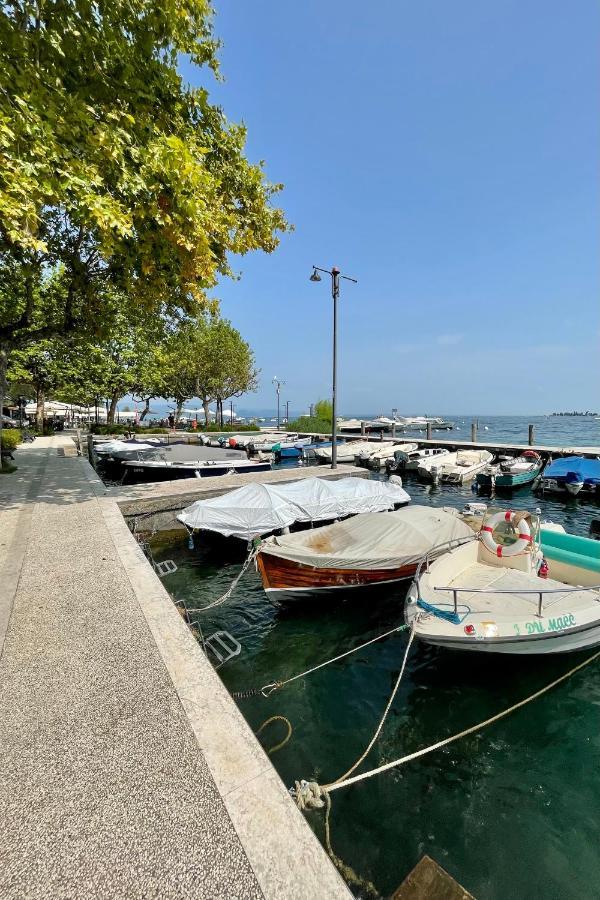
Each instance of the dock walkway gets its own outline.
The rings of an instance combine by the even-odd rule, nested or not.
[[[348,892],[250,730],[128,530],[113,496],[100,496],[96,476],[86,460],[57,452],[73,445],[67,435],[39,439],[16,452],[17,474],[0,476],[0,741],[3,750],[0,772],[0,895],[3,900],[81,898],[349,898]]]

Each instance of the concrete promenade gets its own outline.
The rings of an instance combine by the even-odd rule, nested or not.
[[[49,898],[349,898],[349,893],[259,745],[126,527],[115,498],[103,493],[87,460],[58,455],[58,449],[73,446],[68,435],[40,439],[16,451],[17,474],[0,476],[0,895],[3,900]]]

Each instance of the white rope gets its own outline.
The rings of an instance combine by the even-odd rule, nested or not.
[[[400,671],[397,679],[383,714],[376,730],[366,749],[356,762],[352,765],[350,769],[332,783],[325,785],[322,789],[327,792],[335,788],[333,787],[343,781],[361,764],[368,755],[379,736],[386,720],[390,709],[392,705],[403,677],[409,652],[414,638],[416,618],[413,621],[408,642],[405,651]]]
[[[492,724],[541,696],[599,657],[600,657],[600,650],[590,657],[544,687],[503,711],[483,721],[441,741],[369,771],[347,779],[338,781],[326,786],[323,790],[330,792],[356,783],[425,755],[477,731],[486,726]]]
[[[187,613],[196,613],[205,611],[218,606],[225,602],[233,593],[239,582],[258,553],[259,547],[253,547],[245,561],[240,571],[230,586],[227,592],[206,606],[198,608],[186,608]]]
[[[277,681],[266,685],[259,690],[266,697],[276,690],[298,679],[306,676],[330,664],[340,660],[366,647],[395,633],[401,632],[410,626],[402,624],[362,644],[323,662],[309,669],[282,681]]]

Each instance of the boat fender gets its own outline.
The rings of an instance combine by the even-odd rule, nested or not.
[[[539,578],[548,579],[549,569],[548,564],[545,558],[542,558],[537,573]]]
[[[518,539],[511,545],[507,547],[496,543],[493,538],[493,534],[495,527],[503,521],[510,522],[516,530],[515,513],[511,510],[504,512],[500,512],[489,518],[487,522],[482,528],[480,534],[483,544],[488,550],[499,558],[508,558],[518,555],[528,549],[532,542],[531,532],[527,522],[523,517],[518,523]]]

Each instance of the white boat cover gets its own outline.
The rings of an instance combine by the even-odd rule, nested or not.
[[[250,484],[215,498],[197,501],[182,511],[176,518],[189,528],[213,531],[247,540],[291,525],[296,522],[317,522],[356,514],[380,512],[410,501],[410,497],[399,484],[350,477],[334,481],[312,478],[288,484]]]
[[[415,563],[435,547],[449,541],[473,536],[473,530],[459,518],[456,511],[419,506],[412,506],[395,511],[364,515],[310,531],[270,537],[264,543],[260,551],[308,566],[319,568],[354,569],[390,569]]]
[[[94,444],[95,451],[99,454],[107,454],[116,452],[155,449],[157,444],[162,443],[160,438],[151,438],[143,441],[125,441],[117,439],[99,442]]]

